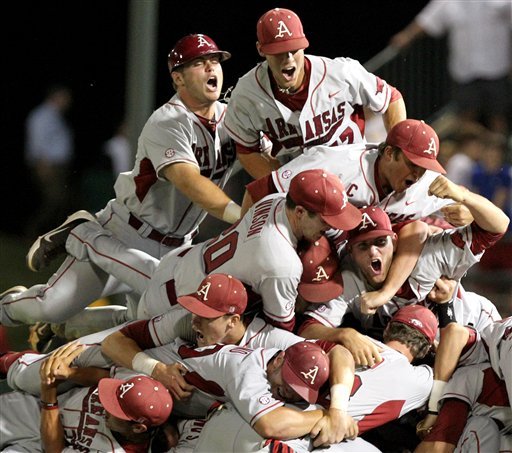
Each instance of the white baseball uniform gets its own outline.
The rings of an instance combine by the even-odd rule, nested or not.
[[[456,370],[445,387],[441,399],[443,404],[440,411],[439,417],[433,430],[426,438],[427,441],[442,440],[443,436],[447,436],[444,441],[457,442],[458,451],[500,451],[491,448],[483,441],[486,439],[491,440],[481,428],[488,428],[480,423],[473,424],[473,434],[468,429],[464,430],[464,423],[470,416],[481,417],[499,424],[499,433],[503,444],[511,445],[512,425],[512,413],[504,382],[497,377],[489,363],[479,364],[461,367]],[[460,400],[466,404],[455,407],[450,406],[450,400]],[[444,431],[449,428],[449,436]],[[455,422],[457,427],[452,426]]]
[[[304,148],[319,144],[334,145],[364,141],[364,118],[363,107],[367,107],[373,111],[382,114],[387,110],[394,90],[383,80],[368,72],[358,61],[347,58],[332,59],[310,55],[304,55],[311,65],[307,99],[301,111],[293,111],[274,97],[270,81],[268,63],[264,61],[240,78],[230,98],[225,123],[228,132],[236,142],[246,148],[257,148],[260,142],[260,132],[264,133],[272,142],[272,155],[279,157],[288,155],[297,156]]]
[[[59,410],[67,447],[62,452],[90,451],[109,452],[124,452],[127,447],[133,448],[134,444],[121,445],[106,425],[105,410],[99,400],[97,386],[72,389],[58,396]],[[9,416],[2,415],[0,426],[0,448],[4,451],[41,451],[39,430],[40,420],[40,410],[38,406],[38,398],[22,392],[13,392],[0,395],[0,404],[4,411],[9,410]],[[145,445],[137,444],[139,449]],[[145,449],[150,447],[148,442]],[[24,419],[19,418],[21,413]]]
[[[424,175],[414,184],[401,194],[393,192],[386,196],[381,195],[376,181],[376,163],[379,153],[376,145],[358,144],[335,146],[315,146],[304,150],[303,154],[297,157],[271,173],[272,180],[278,192],[287,192],[292,178],[297,174],[308,169],[323,168],[337,175],[344,184],[349,201],[356,206],[361,207],[374,205],[378,206],[388,214],[392,223],[418,219],[430,215],[445,206],[454,202],[450,199],[441,199],[437,197],[428,195],[428,189],[431,183],[440,174],[427,169]]]
[[[478,262],[486,249],[493,245],[501,236],[488,233],[484,231],[473,222],[471,225],[451,230],[445,230],[437,234],[429,236],[414,268],[406,282],[392,300],[377,309],[376,319],[370,315],[363,315],[360,310],[359,295],[364,291],[374,291],[349,257],[344,260],[345,269],[342,273],[344,286],[344,293],[336,299],[332,300],[325,304],[312,304],[305,314],[326,326],[337,327],[341,324],[344,315],[349,311],[359,320],[365,329],[372,327],[377,320],[383,328],[397,309],[405,305],[424,300],[434,285],[436,280],[442,275],[455,280],[460,280],[471,266]],[[459,322],[466,324],[475,323],[470,313],[466,314],[464,312]],[[477,310],[478,316],[482,313]]]
[[[80,260],[90,260],[106,272],[129,284],[144,286],[146,279],[140,277],[150,275],[151,279],[139,302],[138,317],[145,319],[166,312],[175,302],[176,297],[195,292],[205,276],[213,272],[230,274],[243,282],[251,290],[262,298],[264,314],[277,325],[290,329],[294,320],[294,310],[297,288],[302,272],[302,264],[296,252],[297,240],[293,233],[285,212],[285,195],[275,194],[254,205],[240,221],[224,231],[217,237],[188,248],[184,247],[173,251],[163,257],[155,270],[153,260],[144,260],[140,251],[134,252],[112,237],[108,237],[100,226],[91,222],[80,225],[73,230],[68,238],[66,251]]]
[[[116,198],[110,201],[97,215],[100,222],[120,241],[130,247],[145,251],[150,255],[158,258],[179,245],[190,243],[206,213],[186,197],[162,176],[162,169],[171,164],[185,162],[199,168],[202,174],[220,187],[224,187],[235,158],[233,142],[226,133],[223,122],[227,105],[217,102],[215,106],[216,129],[212,134],[198,117],[186,108],[176,94],[171,100],[154,112],[147,122],[139,138],[135,165],[133,171],[120,174],[115,184]],[[107,273],[102,273],[88,262],[78,262],[74,257],[68,257],[46,285],[37,285],[22,293],[5,297],[0,305],[0,324],[9,326],[40,321],[60,323],[77,313],[95,300],[110,295],[132,291],[132,287],[118,281]]]

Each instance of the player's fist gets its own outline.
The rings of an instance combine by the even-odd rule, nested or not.
[[[450,198],[457,202],[464,202],[468,189],[454,183],[444,176],[440,175],[430,184],[428,193],[442,199]]]
[[[429,300],[435,303],[439,304],[443,304],[448,302],[452,299],[458,282],[455,280],[448,279],[447,277],[443,276],[437,279],[434,286],[427,296]]]
[[[469,209],[464,205],[460,203],[455,203],[442,207],[441,209],[444,219],[452,225],[456,227],[461,227],[470,224],[474,219]]]

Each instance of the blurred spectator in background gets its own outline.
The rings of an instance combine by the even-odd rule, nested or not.
[[[437,38],[447,33],[449,53],[448,69],[454,84],[452,97],[456,105],[461,118],[483,122],[490,130],[508,135],[510,127],[510,120],[508,116],[510,105],[510,75],[512,68],[512,48],[511,44],[512,16],[512,2],[508,0],[449,1],[443,0],[431,0],[409,25],[391,38],[390,45],[401,50],[405,48],[416,39],[426,34]]]
[[[55,222],[64,219],[69,212],[70,192],[69,187],[71,166],[74,155],[74,141],[73,132],[66,119],[65,115],[72,103],[72,92],[69,87],[61,85],[53,85],[48,88],[44,101],[30,112],[26,121],[26,135],[25,156],[26,162],[32,174],[33,181],[39,192],[40,201],[36,214],[29,224],[26,234],[31,237],[38,235],[48,230]]]
[[[481,195],[492,201],[495,205],[501,208],[510,218],[511,214],[509,209],[512,186],[511,175],[511,165],[505,162],[505,155],[506,145],[505,141],[499,138],[494,138],[487,142],[485,148],[478,161],[473,167],[471,183],[472,187]]]
[[[127,131],[127,125],[125,121],[122,121],[117,127],[113,136],[105,142],[103,152],[110,160],[114,181],[119,174],[119,173],[132,170],[134,163],[134,154],[132,151],[129,141]]]

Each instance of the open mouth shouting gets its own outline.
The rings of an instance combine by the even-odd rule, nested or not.
[[[217,76],[213,75],[209,77],[206,84],[207,84],[207,86],[210,90],[211,91],[217,91],[218,85],[218,81]]]
[[[294,76],[296,72],[296,68],[293,66],[283,68],[281,72],[284,78],[287,82],[290,82],[294,80]]]
[[[374,258],[376,259],[372,259],[370,265],[373,275],[375,275],[376,276],[381,274],[382,272],[382,263],[380,259],[378,258]]]

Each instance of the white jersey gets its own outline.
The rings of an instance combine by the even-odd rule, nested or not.
[[[173,343],[164,348],[160,347],[144,351],[149,355],[165,363],[181,362],[187,368],[186,381],[197,388],[190,399],[184,402],[174,401],[173,413],[190,417],[203,417],[215,401],[232,402],[244,420],[252,426],[260,417],[283,405],[282,401],[276,399],[272,396],[266,374],[267,363],[280,350],[276,348],[265,349],[259,348],[254,350],[236,345],[213,345],[195,349],[189,344],[177,338]]]
[[[114,186],[116,195],[115,203],[124,207],[138,219],[164,234],[179,237],[184,237],[194,232],[207,213],[183,194],[163,176],[162,171],[166,166],[177,163],[188,163],[198,168],[203,176],[222,188],[229,177],[235,158],[233,143],[226,132],[223,123],[226,107],[224,103],[216,102],[215,107],[216,130],[214,137],[193,112],[187,108],[177,94],[168,102],[157,109],[147,121],[139,138],[135,164],[133,171],[120,173]]]
[[[441,400],[449,398],[453,398],[461,400],[467,403],[471,409],[471,415],[490,417],[502,423],[502,433],[512,433],[512,410],[505,391],[501,387],[503,383],[494,373],[489,363],[482,363],[458,368],[454,373],[444,388],[443,394]]]
[[[480,234],[474,231],[471,225],[463,227],[451,230],[444,230],[437,234],[429,236],[415,266],[406,283],[407,290],[404,295],[399,292],[390,301],[378,308],[376,315],[379,320],[381,326],[385,326],[394,313],[401,307],[424,300],[434,285],[436,280],[443,275],[451,279],[460,280],[471,266],[478,262],[484,251],[475,254],[472,250],[473,240],[473,234]],[[341,323],[346,312],[351,312],[362,324],[363,328],[371,328],[374,324],[373,316],[361,314],[359,295],[364,291],[371,291],[375,290],[367,282],[363,275],[356,269],[355,265],[348,256],[344,262],[345,269],[342,273],[344,286],[343,294],[325,304],[312,304],[305,314],[328,326],[338,327]],[[469,324],[476,320],[469,314],[460,318],[459,323]]]
[[[238,222],[224,231],[217,237],[194,246],[188,250],[177,250],[163,257],[151,280],[150,287],[142,297],[139,303],[139,317],[143,318],[160,314],[168,310],[175,301],[169,299],[175,292],[168,291],[171,279],[177,297],[195,292],[203,279],[210,273],[222,273],[229,274],[237,278],[255,293],[261,296],[264,314],[279,323],[285,323],[293,320],[297,288],[302,272],[302,264],[296,252],[297,240],[293,233],[285,212],[285,197],[281,194],[274,194],[255,204],[247,214]]]
[[[269,77],[269,69],[266,61],[259,64],[245,75],[240,78],[231,96],[225,122],[228,132],[236,142],[251,149],[260,143],[260,132],[266,134],[273,143],[272,154],[279,157],[290,154],[297,155],[304,148],[320,144],[331,146],[347,143],[364,142],[364,119],[363,106],[381,114],[387,110],[392,94],[392,88],[384,81],[367,71],[358,61],[347,58],[332,59],[309,55],[304,56],[312,64],[308,90],[308,98],[301,111],[293,111],[274,98]]]
[[[308,169],[320,168],[325,169],[337,175],[344,184],[349,201],[357,207],[378,206],[388,214],[392,223],[418,219],[430,215],[445,206],[454,202],[450,199],[442,199],[428,195],[428,189],[432,181],[440,174],[427,169],[425,173],[415,184],[400,194],[393,192],[381,199],[376,183],[375,172],[376,163],[379,153],[376,145],[366,145],[359,143],[358,144],[334,146],[315,146],[304,150],[303,154],[290,161],[271,173],[273,183],[279,192],[287,192],[292,178],[297,174]]]

